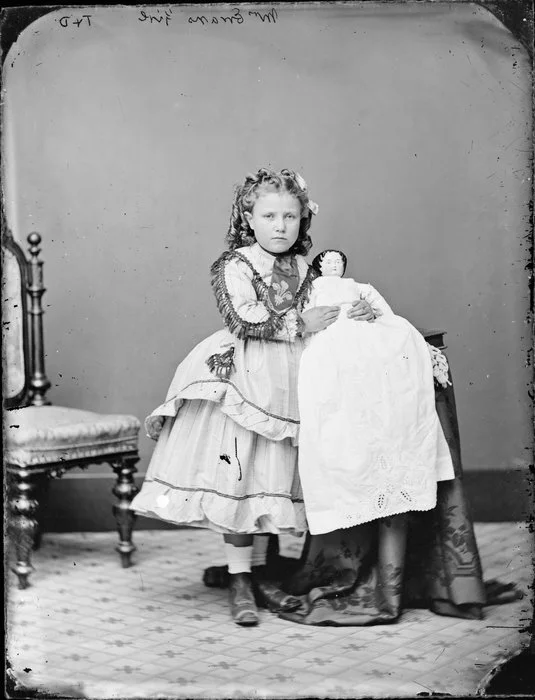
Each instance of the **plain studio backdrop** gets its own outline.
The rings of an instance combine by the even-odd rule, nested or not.
[[[465,471],[527,471],[531,450],[528,283],[531,115],[529,58],[512,34],[486,10],[471,4],[366,4],[250,6],[91,7],[59,9],[30,24],[12,47],[4,64],[4,194],[7,218],[16,239],[24,244],[30,230],[42,233],[45,268],[45,343],[51,402],[106,413],[132,413],[142,419],[163,401],[176,366],[196,343],[222,326],[209,285],[209,266],[223,250],[234,186],[260,166],[300,170],[320,208],[312,226],[313,254],[327,247],[342,248],[349,258],[347,275],[376,286],[396,311],[418,327],[444,329],[455,384]],[[96,481],[108,479],[105,466],[65,478],[80,499],[71,509],[95,508]],[[145,470],[154,445],[142,432],[140,472]]]

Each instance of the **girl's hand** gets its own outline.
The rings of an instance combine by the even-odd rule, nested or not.
[[[323,330],[336,321],[337,318],[340,312],[340,306],[319,306],[305,311],[301,316],[302,320],[304,323],[304,331],[307,333],[313,333]]]
[[[165,416],[150,416],[145,419],[145,428],[147,437],[157,441],[160,434],[164,424],[165,420]]]
[[[376,315],[373,310],[372,306],[365,300],[362,298],[352,303],[352,307],[347,313],[348,318],[359,321],[371,321],[375,320]]]

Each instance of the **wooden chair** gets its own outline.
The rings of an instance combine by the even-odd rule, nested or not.
[[[35,232],[28,235],[29,261],[8,229],[4,229],[2,240],[3,298],[4,396],[4,462],[6,466],[10,509],[9,530],[15,545],[16,559],[13,570],[18,576],[19,588],[26,588],[31,570],[31,553],[38,532],[39,486],[75,467],[87,468],[90,464],[108,463],[118,477],[112,490],[118,501],[113,507],[119,535],[118,549],[123,567],[131,566],[131,555],[135,548],[131,540],[135,516],[128,506],[137,492],[133,477],[138,459],[138,435],[140,424],[136,417],[129,415],[104,415],[74,408],[51,406],[45,395],[51,384],[45,375],[44,358],[42,297],[45,291],[42,270],[43,262],[39,260],[41,236]]]

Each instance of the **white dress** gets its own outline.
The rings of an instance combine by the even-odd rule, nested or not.
[[[336,323],[310,337],[303,352],[299,369],[298,392],[300,419],[299,452],[299,471],[310,532],[314,534],[324,533],[407,511],[432,509],[436,504],[436,482],[455,478],[451,456],[436,412],[432,362],[425,339],[408,321],[394,314],[388,304],[371,285],[358,283],[351,279],[328,276],[314,280],[307,308],[322,305],[341,305],[341,311]],[[347,309],[362,295],[380,315],[373,323],[347,319]]]
[[[141,491],[132,501],[131,508],[140,514],[184,525],[209,528],[222,533],[303,533],[307,528],[304,505],[297,470],[297,441],[299,425],[297,398],[297,374],[304,341],[297,334],[297,312],[310,290],[311,270],[303,257],[296,256],[300,286],[292,308],[281,316],[268,307],[267,290],[271,281],[274,258],[256,244],[224,255],[214,264],[212,282],[220,311],[227,326],[200,342],[179,365],[169,388],[165,402],[154,410],[147,420],[148,425],[157,417],[165,417],[165,422],[151,459]],[[228,376],[216,376],[206,362],[211,356],[227,354],[233,347],[233,367]]]

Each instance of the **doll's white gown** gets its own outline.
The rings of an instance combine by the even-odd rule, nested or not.
[[[299,471],[310,533],[319,534],[408,511],[432,509],[436,504],[437,481],[454,479],[452,460],[436,411],[432,363],[425,339],[408,321],[394,314],[388,304],[371,285],[340,277],[328,276],[314,280],[307,308],[324,305],[341,305],[341,311],[336,323],[310,337],[302,354],[299,371],[298,394],[300,421],[299,446]],[[380,315],[373,323],[347,319],[347,309],[362,295]]]

